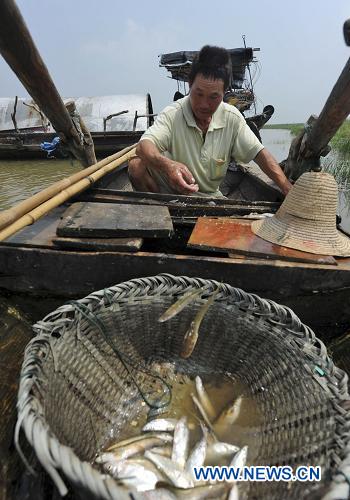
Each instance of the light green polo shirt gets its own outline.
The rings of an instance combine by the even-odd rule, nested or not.
[[[159,114],[155,122],[143,135],[140,140],[147,139],[154,143],[157,148],[171,158],[186,165],[194,176],[200,192],[215,195],[220,194],[219,187],[226,173],[228,165],[233,158],[237,163],[248,163],[264,148],[248,126],[240,112],[233,106],[222,102],[212,117],[209,127],[204,140],[202,132],[196,123],[191,108],[189,95],[167,107]]]

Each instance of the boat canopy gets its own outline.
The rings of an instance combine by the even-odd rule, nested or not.
[[[144,116],[137,119],[134,128],[135,112],[138,116],[152,113],[152,106],[149,94],[142,95],[136,94],[128,94],[126,95],[116,95],[89,97],[67,98],[63,99],[65,103],[73,100],[79,113],[87,127],[92,132],[104,132],[104,126],[106,131],[143,131],[147,129],[149,125],[148,118]],[[15,118],[18,130],[42,131],[53,132],[54,130],[46,118],[31,98],[18,98],[16,109]],[[9,98],[0,98],[0,131],[13,131],[15,127],[11,116],[14,112],[15,106],[15,97]],[[118,116],[109,117],[123,111],[128,111]]]
[[[181,81],[188,82],[188,77],[193,60],[198,51],[180,51],[161,55],[159,65],[166,68],[170,72],[173,79]],[[246,69],[250,62],[252,62],[254,58],[254,51],[261,49],[245,48],[236,48],[232,49],[227,49],[231,57],[232,67],[232,75],[231,88],[235,88],[239,89],[243,87],[244,78]]]

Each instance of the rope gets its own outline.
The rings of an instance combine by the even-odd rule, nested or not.
[[[169,405],[171,401],[171,388],[167,382],[163,378],[138,364],[134,364],[126,354],[122,353],[120,349],[116,347],[103,322],[97,315],[92,314],[88,307],[76,301],[71,301],[70,304],[86,319],[94,326],[98,329],[106,341],[123,365],[133,383],[137,389],[144,402],[152,409],[158,409],[163,408]],[[160,399],[152,401],[147,397],[145,392],[135,378],[130,368],[130,367],[134,368],[137,372],[141,372],[148,376],[152,376],[152,383],[149,385],[153,386],[154,379],[159,380],[163,388],[163,394]],[[164,401],[164,395],[166,396]]]

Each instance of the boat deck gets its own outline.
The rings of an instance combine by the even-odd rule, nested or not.
[[[80,298],[92,292],[129,279],[153,275],[164,272],[173,274],[215,279],[291,307],[305,323],[316,328],[338,323],[342,331],[350,325],[350,258],[335,259],[332,263],[297,262],[264,255],[251,255],[222,250],[218,252],[187,247],[187,243],[198,216],[213,217],[230,216],[230,220],[247,221],[247,217],[257,217],[265,211],[275,211],[279,204],[274,202],[248,202],[233,200],[218,200],[215,205],[210,204],[211,200],[191,199],[191,204],[182,203],[181,197],[127,192],[100,189],[87,192],[78,199],[100,202],[144,204],[155,207],[160,205],[168,207],[174,224],[174,234],[168,238],[144,238],[130,246],[111,247],[104,241],[82,238],[82,245],[63,245],[57,239],[57,228],[69,203],[58,207],[32,225],[23,229],[0,244],[0,288],[15,293],[23,293],[43,297],[55,297],[61,299]]]

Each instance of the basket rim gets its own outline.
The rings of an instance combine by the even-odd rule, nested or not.
[[[64,304],[33,325],[33,330],[36,335],[27,345],[21,370],[17,404],[18,415],[15,432],[15,442],[17,450],[26,464],[30,468],[19,446],[19,434],[22,427],[29,442],[33,447],[39,460],[53,480],[62,496],[68,491],[58,471],[59,468],[67,478],[74,483],[87,488],[98,497],[108,500],[115,498],[130,498],[128,491],[132,491],[133,498],[138,499],[143,497],[135,491],[119,485],[116,480],[109,476],[104,476],[89,463],[81,461],[71,447],[61,444],[51,430],[43,415],[41,404],[31,390],[40,376],[38,353],[54,352],[53,343],[59,340],[61,334],[74,319],[78,313],[75,303],[87,306],[92,312],[101,307],[128,300],[131,296],[138,298],[168,294],[169,296],[180,295],[192,289],[206,287],[211,290],[219,287],[220,291],[217,297],[224,297],[241,310],[265,319],[278,328],[290,345],[300,351],[320,369],[323,374],[313,373],[314,377],[318,377],[321,384],[326,383],[334,399],[333,403],[339,414],[337,421],[337,441],[345,445],[342,459],[336,454],[337,469],[333,475],[325,499],[336,499],[348,498],[350,494],[350,412],[343,408],[341,402],[347,402],[350,406],[350,398],[348,390],[348,376],[344,371],[336,367],[328,355],[326,347],[310,328],[304,324],[291,309],[275,302],[215,280],[171,275],[166,272],[155,276],[132,279],[92,293],[81,299]]]

